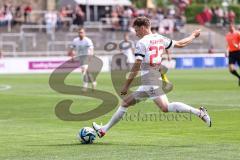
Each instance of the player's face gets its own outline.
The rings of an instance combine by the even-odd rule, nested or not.
[[[137,37],[141,38],[145,35],[146,31],[147,29],[148,31],[148,28],[144,26],[138,27],[140,26],[134,26],[134,27],[136,34]]]
[[[80,39],[81,37],[82,39],[85,35],[85,31],[82,29],[78,31]]]

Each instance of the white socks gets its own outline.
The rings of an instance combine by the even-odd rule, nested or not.
[[[179,102],[171,102],[173,103],[169,103],[168,106],[168,111],[171,112],[179,112],[192,113],[196,115],[197,116],[201,115],[200,114],[200,110],[192,107],[183,103]]]
[[[102,127],[103,131],[106,132],[114,125],[120,121],[123,116],[127,111],[127,108],[120,106],[116,112],[114,114],[108,123]]]
[[[192,113],[196,115],[197,116],[201,115],[200,114],[200,110],[192,107],[183,103],[179,102],[173,102],[168,104],[168,111],[171,112],[181,112]],[[117,110],[113,115],[109,122],[105,125],[102,128],[103,131],[106,132],[113,126],[121,120],[121,119],[127,111],[127,108],[125,107],[120,106]]]

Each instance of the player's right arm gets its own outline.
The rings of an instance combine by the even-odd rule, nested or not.
[[[229,47],[227,43],[226,48],[225,57],[228,57],[229,55]]]
[[[69,55],[72,59],[74,57],[76,53],[75,52],[76,44],[75,46],[75,41],[74,39],[68,50],[68,57]]]
[[[194,31],[193,31],[191,35],[183,39],[176,41],[175,42],[174,47],[178,48],[182,48],[192,43],[192,42],[195,38],[199,37],[201,30],[202,29],[198,29]]]
[[[126,95],[129,88],[131,84],[134,79],[138,74],[139,69],[140,71],[140,65],[141,67],[142,60],[136,59],[134,64],[128,77],[128,78],[125,83],[121,91],[121,95]]]
[[[68,56],[73,57],[74,57],[75,53],[73,48],[70,48],[68,51]]]

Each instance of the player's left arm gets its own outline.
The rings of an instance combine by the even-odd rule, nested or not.
[[[90,56],[94,55],[94,47],[89,47],[88,50],[88,55],[92,55]]]
[[[125,83],[121,91],[121,95],[126,95],[129,88],[129,87],[134,79],[138,74],[139,69],[140,71],[140,65],[141,67],[142,60],[138,59],[136,59],[134,64],[128,77],[128,78]]]
[[[196,29],[198,30],[194,30],[191,35],[183,39],[176,41],[175,40],[174,47],[178,48],[182,48],[192,43],[192,41],[196,38],[200,36],[201,29]]]
[[[126,95],[129,88],[132,82],[137,75],[139,70],[140,70],[141,64],[145,56],[146,49],[144,44],[140,42],[139,41],[136,45],[135,56],[136,60],[135,58],[135,63],[134,63],[130,73],[127,80],[126,81],[121,91],[121,95]]]
[[[238,49],[240,49],[240,31],[236,32],[238,33]]]

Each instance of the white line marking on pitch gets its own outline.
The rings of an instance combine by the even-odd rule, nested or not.
[[[8,90],[12,88],[10,85],[0,85],[0,91],[4,91]]]

